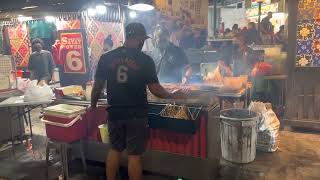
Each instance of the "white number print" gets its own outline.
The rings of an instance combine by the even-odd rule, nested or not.
[[[67,53],[66,58],[66,63],[68,68],[73,71],[79,71],[83,68],[83,64],[80,58],[79,57],[81,54],[77,51],[71,51]]]
[[[118,67],[117,74],[117,79],[118,83],[126,83],[128,78],[128,73],[127,75],[128,69],[129,68],[123,65],[121,65]]]

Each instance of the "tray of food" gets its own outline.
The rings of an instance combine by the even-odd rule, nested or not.
[[[194,134],[199,127],[199,123],[201,111],[202,111],[202,107],[192,107],[184,105],[166,104],[159,104],[153,103],[155,104],[149,104],[149,110],[148,114],[149,122],[149,127],[152,128],[164,129],[176,132],[184,133],[189,134]]]

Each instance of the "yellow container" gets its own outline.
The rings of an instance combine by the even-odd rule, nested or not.
[[[100,133],[101,139],[103,143],[109,143],[109,138],[108,125],[106,124],[101,124],[103,125],[99,125],[98,127],[100,131]]]

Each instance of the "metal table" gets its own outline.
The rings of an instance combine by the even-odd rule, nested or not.
[[[34,109],[42,105],[49,104],[53,101],[38,101],[26,102],[23,100],[23,96],[14,96],[9,98],[8,98],[0,103],[0,108],[7,108],[10,114],[9,127],[8,127],[10,131],[11,137],[12,146],[13,154],[15,154],[14,145],[15,138],[13,132],[12,119],[18,118],[19,122],[19,140],[23,141],[22,140],[22,132],[23,130],[21,124],[22,118],[26,119],[26,124],[29,125],[31,138],[32,139],[33,134],[32,129],[31,114],[30,112]]]

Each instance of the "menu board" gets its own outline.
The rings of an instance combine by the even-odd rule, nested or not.
[[[164,15],[173,19],[178,19],[178,20],[183,22],[183,24],[191,25],[192,27],[199,28],[207,28],[208,20],[208,4],[209,4],[208,0],[170,0],[166,1],[160,0],[154,0],[154,4],[157,10],[158,10]]]
[[[259,6],[259,2],[258,4],[257,0],[251,0],[251,6],[252,8],[257,7]],[[263,0],[265,1],[261,4],[264,5],[271,4],[271,0]]]
[[[5,55],[0,55],[0,74],[3,75],[8,75],[12,73],[10,72],[15,70],[14,67],[13,62],[11,56]]]
[[[275,3],[271,4],[263,5],[261,8],[261,15],[265,15],[269,12],[279,12],[279,5],[278,3]],[[259,14],[259,8],[257,7],[253,7],[246,10],[246,15],[247,17],[251,17],[258,16]]]
[[[0,92],[9,90],[11,89],[10,82],[10,77],[11,76],[7,75],[0,74]]]
[[[6,91],[11,89],[11,85],[10,80],[11,72],[15,70],[12,58],[11,56],[4,55],[0,55],[0,92],[2,91]]]

